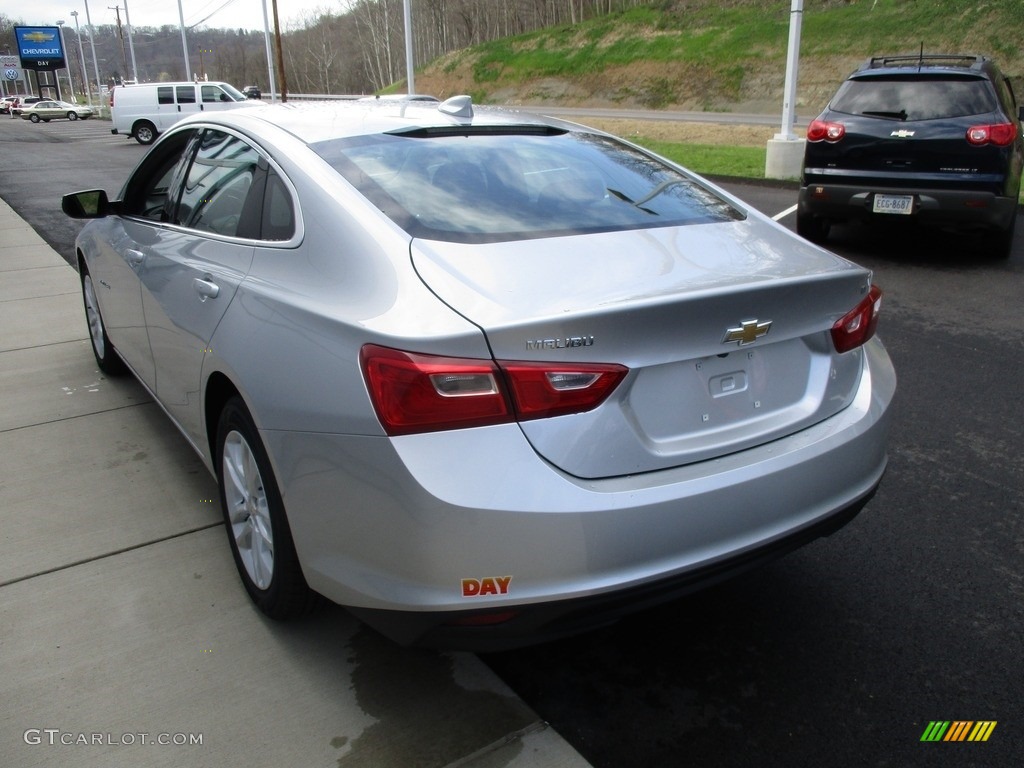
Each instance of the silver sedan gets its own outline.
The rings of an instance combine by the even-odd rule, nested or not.
[[[65,196],[64,211],[89,221],[76,243],[91,344],[102,371],[130,370],[154,396],[218,480],[228,537],[243,584],[260,610],[279,620],[305,613],[325,595],[399,642],[482,649],[507,647],[577,632],[736,573],[843,526],[866,504],[883,476],[895,374],[875,331],[882,296],[868,271],[799,238],[698,176],[626,142],[573,124],[473,105],[467,96],[437,104],[398,102],[291,105],[199,115],[178,124],[155,144],[113,199],[100,189]]]
[[[37,123],[41,121],[46,122],[55,119],[66,119],[72,121],[91,118],[95,113],[91,107],[68,103],[63,101],[47,100],[42,100],[21,108],[20,114],[22,118]]]

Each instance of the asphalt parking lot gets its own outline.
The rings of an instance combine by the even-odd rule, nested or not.
[[[969,239],[842,228],[828,246],[873,269],[885,293],[880,329],[900,376],[888,473],[874,501],[844,530],[751,574],[609,628],[545,646],[483,657],[407,652],[379,642],[337,608],[289,628],[263,622],[246,603],[210,502],[214,487],[184,444],[129,382],[98,382],[86,342],[74,275],[54,254],[68,258],[74,231],[55,205],[60,192],[97,185],[113,190],[144,149],[91,125],[5,131],[0,123],[0,196],[25,213],[49,250],[19,224],[14,247],[0,251],[0,376],[8,402],[0,426],[5,471],[0,482],[0,667],[6,706],[0,714],[0,765],[228,765],[243,762],[256,765],[570,765],[581,757],[598,768],[641,766],[1017,766],[1024,751],[1024,706],[1019,683],[1024,644],[1024,456],[1022,451],[1024,340],[1017,317],[1024,292],[1024,226],[1019,226],[1014,252],[1004,263],[977,258]],[[205,734],[200,745],[52,747],[24,743],[26,729]],[[921,736],[933,720],[996,722],[986,743],[925,743]],[[725,185],[753,206],[774,216],[796,202],[792,187],[730,182]],[[18,262],[32,252],[47,260],[33,267]],[[47,164],[61,169],[60,175],[35,173]],[[52,442],[36,448],[31,438],[45,434]],[[134,429],[153,432],[143,444]]]

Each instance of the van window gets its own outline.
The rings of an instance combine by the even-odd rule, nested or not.
[[[207,85],[201,86],[202,100],[205,103],[226,102],[231,100],[219,86]]]
[[[176,89],[177,101],[179,104],[192,103],[196,103],[195,87],[191,85],[185,86],[177,86]]]
[[[157,90],[158,104],[175,104],[173,87],[169,86],[159,86]]]

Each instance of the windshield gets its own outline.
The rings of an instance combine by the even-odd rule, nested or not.
[[[733,220],[743,218],[741,213],[682,173],[645,154],[608,137],[590,134],[527,128],[521,132],[468,130],[437,135],[426,131],[409,134],[387,134],[324,142],[311,147],[392,219],[414,237],[463,242],[481,242]]]
[[[902,75],[895,77],[869,77],[847,80],[840,88],[829,107],[835,111],[856,115],[861,114],[903,120],[922,120],[959,117],[989,113],[997,108],[995,96],[986,80],[972,77],[961,78],[946,75],[941,78]]]
[[[232,85],[223,82],[220,87],[235,101],[246,101],[247,97]]]

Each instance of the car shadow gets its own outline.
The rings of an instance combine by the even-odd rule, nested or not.
[[[852,222],[832,226],[825,247],[859,263],[874,259],[906,266],[925,265],[931,268],[944,268],[960,270],[988,270],[1004,268],[1024,262],[1024,225],[1018,228],[1011,254],[1008,258],[994,254],[990,243],[983,234],[948,231],[904,223],[882,224]]]

